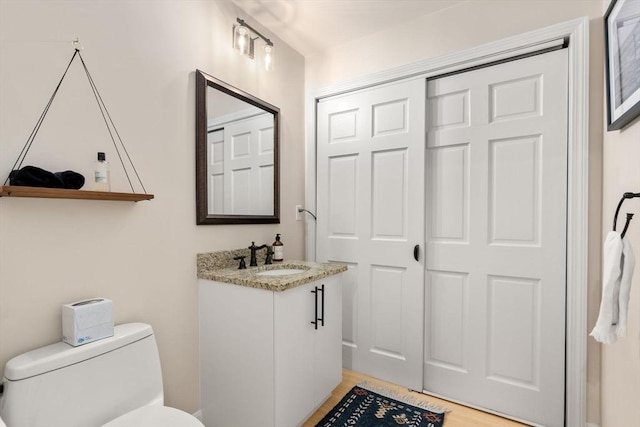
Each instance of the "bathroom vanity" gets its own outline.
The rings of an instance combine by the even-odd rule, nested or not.
[[[339,273],[348,270],[344,264],[324,264],[296,261],[238,270],[236,266],[225,266],[206,261],[207,254],[199,254],[198,259],[198,274],[200,309],[200,369],[202,418],[205,425],[227,425],[287,427],[299,425],[319,407],[341,381],[342,357],[341,353],[342,331],[342,292]]]

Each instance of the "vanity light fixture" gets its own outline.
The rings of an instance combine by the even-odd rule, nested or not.
[[[238,25],[234,27],[234,48],[239,54],[244,55],[248,55],[253,56],[253,41],[250,36],[249,31],[244,25]]]
[[[265,44],[264,53],[264,62],[265,70],[267,71],[271,71],[273,67],[273,45],[270,41],[269,43]]]
[[[274,50],[274,46],[272,42],[245,22],[245,21],[237,17],[237,23],[233,27],[233,47],[239,54],[248,56],[249,58],[254,59],[255,55],[255,40],[262,39],[265,43],[263,60],[266,71],[270,71],[273,67]]]

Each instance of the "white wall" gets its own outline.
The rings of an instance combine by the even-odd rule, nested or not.
[[[451,53],[584,16],[590,18],[590,119],[589,236],[589,314],[588,325],[593,325],[597,316],[600,292],[600,246],[602,201],[601,197],[602,151],[603,70],[602,0],[520,0],[516,1],[492,0],[472,0],[410,21],[403,24],[337,47],[323,53],[307,59],[306,72],[306,90],[312,92],[327,86],[425,59]],[[587,418],[589,422],[598,424],[600,417],[600,352],[598,344],[591,339],[588,343],[588,411]]]
[[[126,1],[0,0],[0,177],[4,181],[73,53],[71,41],[78,37],[84,46],[83,56],[148,191],[156,196],[153,201],[139,203],[69,200],[0,198],[0,367],[12,357],[28,349],[58,341],[61,336],[60,305],[96,295],[113,299],[116,323],[135,321],[149,322],[156,331],[164,375],[167,404],[192,412],[199,409],[196,253],[272,242],[276,232],[282,233],[288,259],[303,257],[303,223],[294,221],[294,204],[304,204],[303,132],[304,58],[273,36],[277,57],[275,72],[263,73],[259,62],[240,57],[231,48],[232,24],[238,16],[253,21],[227,1],[137,0]],[[194,70],[198,68],[281,108],[282,165],[281,172],[281,224],[245,226],[195,226],[195,155]],[[96,151],[106,151],[111,164],[114,191],[128,191],[106,130],[79,64],[73,65],[25,162],[53,171],[76,170],[91,178]]]
[[[640,199],[632,199],[624,202],[618,218],[618,231],[623,230],[627,212],[635,214],[626,235],[635,253],[636,266],[631,288],[627,336],[610,345],[602,345],[602,427],[613,427],[630,425],[631,420],[640,421],[640,242]],[[606,132],[604,137],[603,216],[603,238],[611,230],[617,204],[624,192],[640,192],[640,120],[636,120],[620,131]]]
[[[630,425],[640,422],[640,260],[640,199],[625,200],[618,217],[617,231],[623,230],[627,212],[635,214],[626,234],[635,253],[636,266],[631,288],[629,307],[627,336],[610,345],[602,345],[601,400],[602,419],[601,427],[613,427]],[[640,192],[640,119],[636,119],[619,131],[607,132],[605,124],[603,143],[603,186],[602,241],[612,228],[615,210],[620,199],[625,192]],[[602,11],[604,15],[609,5],[609,0],[603,0]],[[606,123],[606,103],[603,112],[603,122]],[[640,0],[633,1],[640,7]]]

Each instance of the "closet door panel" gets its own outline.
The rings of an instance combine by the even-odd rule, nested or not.
[[[519,60],[431,80],[428,85],[429,122],[427,136],[427,229],[425,303],[425,346],[424,387],[426,391],[540,425],[564,426],[566,252],[567,138],[567,54],[565,49]]]
[[[317,156],[317,192],[318,196],[317,245],[317,261],[343,262],[350,266],[348,283],[343,294],[343,362],[346,367],[416,389],[422,388],[423,332],[423,266],[413,258],[414,246],[424,246],[424,151],[425,81],[420,79],[397,83],[322,100],[318,105]]]
[[[371,236],[374,240],[407,240],[408,224],[408,189],[408,149],[404,149],[389,151],[380,151],[372,153],[372,197],[371,204],[372,226]]]
[[[427,172],[429,184],[430,202],[428,208],[430,221],[427,228],[430,239],[440,241],[454,242],[462,244],[469,241],[469,149],[468,144],[464,144],[436,148],[431,150],[428,157]]]

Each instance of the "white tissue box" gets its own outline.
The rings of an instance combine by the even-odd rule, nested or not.
[[[78,346],[84,344],[114,335],[113,306],[112,301],[104,298],[95,298],[62,305],[62,319],[63,341],[73,346]]]

